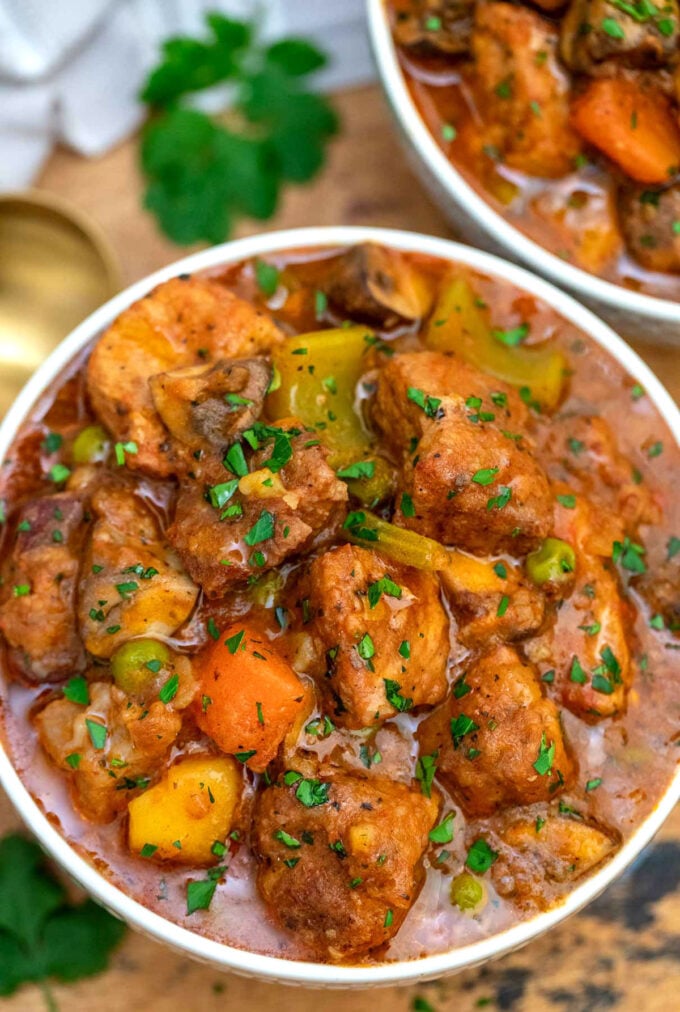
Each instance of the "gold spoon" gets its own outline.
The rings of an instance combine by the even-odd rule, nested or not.
[[[15,396],[31,374],[61,340],[82,320],[121,288],[121,276],[117,259],[100,229],[85,215],[60,198],[43,191],[30,190],[25,192],[0,195],[0,418],[5,413]]]

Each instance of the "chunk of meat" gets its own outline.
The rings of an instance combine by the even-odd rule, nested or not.
[[[250,471],[239,479],[223,468],[224,481],[207,489],[198,481],[185,484],[180,491],[173,523],[167,532],[168,539],[174,545],[189,573],[210,598],[222,596],[234,584],[278,566],[288,557],[309,550],[318,535],[332,533],[343,518],[348,495],[347,487],[327,464],[327,452],[298,422],[285,420],[267,428],[261,442],[265,445],[250,457]],[[280,466],[284,456],[288,462]]]
[[[329,300],[350,319],[358,319],[384,326],[392,325],[400,321],[418,319],[426,315],[432,300],[431,286],[404,254],[373,243],[364,243],[352,247],[330,263],[324,288]]]
[[[498,861],[494,864],[492,872],[495,886],[501,894],[523,904],[539,909],[548,906],[545,884],[576,881],[593,870],[612,855],[619,843],[614,837],[594,824],[563,815],[550,815],[544,820],[522,818],[513,820],[500,834],[504,844]]]
[[[636,582],[635,587],[647,601],[654,615],[661,615],[667,628],[672,632],[680,631],[680,556],[675,556],[650,570]]]
[[[475,66],[474,88],[483,122],[483,140],[486,147],[496,148],[504,164],[533,176],[552,178],[564,175],[571,171],[581,148],[581,140],[570,124],[569,111],[570,81],[560,65],[557,52],[558,37],[557,28],[533,10],[523,6],[492,2],[476,4],[472,43]]]
[[[457,639],[468,647],[484,647],[496,641],[504,642],[520,640],[539,629],[543,622],[545,613],[545,598],[542,592],[523,576],[520,568],[504,559],[492,564],[458,552],[451,554],[451,564],[440,572],[441,581],[450,601],[457,624]]]
[[[639,524],[658,524],[662,518],[662,508],[647,485],[636,482],[631,462],[621,451],[611,426],[602,417],[582,415],[553,419],[546,434],[545,451],[557,464],[551,466],[554,473],[562,473],[566,470],[576,481],[574,489],[589,498],[606,496],[606,512],[579,496],[576,512],[562,514],[561,523],[573,526],[575,521],[580,530],[573,536],[585,550],[606,556],[611,554],[611,542],[619,537],[622,529],[634,534]],[[593,546],[603,542],[603,551]]]
[[[405,463],[402,473],[400,503],[394,522],[443,543],[481,554],[506,552],[515,555],[530,551],[549,533],[552,521],[552,504],[548,482],[544,472],[523,440],[512,439],[492,423],[472,423],[463,399],[443,398],[437,414],[418,444],[416,455]],[[410,499],[409,507],[404,511],[404,492]]]
[[[424,351],[394,355],[378,373],[375,397],[372,407],[372,420],[398,459],[413,450],[411,444],[419,439],[429,427],[430,417],[409,394],[409,391],[421,391],[425,398],[442,398],[456,396],[466,402],[470,401],[469,414],[475,418],[480,412],[493,414],[495,422],[502,427],[515,432],[524,430],[529,420],[529,412],[515,389],[489,375],[478,370],[452,355],[439,352]],[[435,414],[437,405],[433,405],[430,415]]]
[[[421,755],[437,755],[437,776],[452,792],[470,817],[489,815],[501,808],[549,800],[573,779],[575,770],[555,704],[544,696],[536,671],[522,662],[515,650],[506,646],[499,646],[473,663],[454,686],[454,690],[447,702],[421,724],[418,734]]]
[[[315,957],[337,961],[355,958],[388,941],[398,930],[418,894],[423,879],[422,858],[428,843],[428,833],[437,818],[439,799],[424,797],[418,789],[380,777],[368,779],[330,770],[312,778],[301,778],[287,787],[277,784],[262,791],[255,806],[252,846],[259,861],[257,884],[262,895],[282,927],[295,933]],[[308,807],[299,799],[311,796],[313,807]]]
[[[629,252],[647,270],[669,273],[680,273],[680,230],[676,227],[680,217],[680,185],[674,185],[660,190],[641,187],[627,187],[621,190],[619,198],[619,219]]]
[[[76,600],[81,546],[87,530],[82,499],[66,492],[36,499],[24,506],[17,517],[18,531],[8,566],[5,570],[0,599],[0,629],[12,650],[12,657],[20,671],[31,680],[42,681],[61,678],[84,669],[85,657],[76,622]]]
[[[195,454],[205,451],[220,452],[260,416],[265,395],[272,376],[271,366],[262,358],[238,360],[219,360],[214,363],[188,366],[150,377],[149,382],[153,402],[158,415],[170,434],[181,446],[172,448],[179,456],[184,448],[190,452],[190,461],[195,464]]]
[[[449,55],[463,55],[469,52],[474,5],[473,0],[414,0],[395,12],[394,25],[394,36],[398,44],[419,55],[427,56],[440,54]]]
[[[615,73],[617,65],[628,67],[657,67],[668,63],[674,58],[678,44],[678,0],[664,0],[663,8],[656,8],[658,14],[652,17],[648,12],[643,17],[633,5],[627,10],[605,0],[572,0],[561,27],[560,50],[563,60],[569,68],[577,72],[593,75],[601,72],[609,74]]]
[[[265,353],[282,339],[282,335],[269,316],[235,295],[216,280],[186,276],[165,282],[124,311],[97,342],[88,365],[88,388],[92,404],[98,416],[117,441],[137,443],[138,453],[127,458],[128,467],[163,478],[173,473],[175,467],[166,430],[155,408],[149,385],[149,378],[184,366],[197,365],[220,359],[241,358]]]
[[[196,602],[198,588],[184,571],[176,555],[163,538],[151,510],[127,488],[102,486],[93,496],[92,507],[96,519],[85,557],[79,596],[78,613],[82,637],[89,652],[98,657],[109,658],[121,643],[138,636],[162,638],[170,636],[187,620]]]
[[[627,631],[633,627],[634,611],[631,604],[620,595],[616,576],[609,569],[609,563],[601,559],[577,554],[576,588],[570,597],[563,602],[557,613],[554,625],[543,634],[526,644],[526,651],[543,672],[551,671],[550,679],[564,706],[582,719],[591,722],[616,715],[625,709],[627,695],[634,673]]]
[[[54,763],[69,776],[74,805],[82,816],[94,822],[109,822],[128,805],[130,792],[145,787],[167,755],[181,728],[181,717],[172,704],[166,705],[159,700],[144,705],[134,702],[119,689],[106,682],[90,682],[89,687],[89,704],[81,705],[62,698],[49,703],[35,718],[40,743]]]
[[[314,638],[316,653],[312,671],[334,721],[351,728],[361,728],[381,723],[401,710],[435,704],[444,698],[447,688],[446,674],[449,649],[448,619],[439,599],[439,587],[435,576],[393,562],[374,552],[351,544],[333,549],[314,559],[299,591],[305,602],[304,611],[311,619],[305,628]]]

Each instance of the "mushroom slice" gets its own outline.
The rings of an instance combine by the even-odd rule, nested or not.
[[[349,317],[365,320],[378,325],[386,325],[405,320],[411,321],[421,318],[428,312],[432,299],[432,293],[426,279],[408,260],[402,253],[369,243],[352,246],[330,267],[326,293],[331,302]]]
[[[188,366],[150,377],[149,383],[155,408],[165,426],[173,437],[192,450],[205,449],[207,445],[219,449],[252,424],[261,413],[263,401],[273,373],[271,367],[262,357],[238,360],[219,360],[214,363]]]

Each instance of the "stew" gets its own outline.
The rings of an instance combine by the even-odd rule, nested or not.
[[[678,448],[645,391],[607,352],[537,299],[505,283],[441,260],[367,244],[347,249],[298,250],[237,264],[213,275],[175,277],[132,305],[51,385],[23,425],[1,471],[0,613],[3,723],[6,746],[27,788],[71,844],[124,892],[169,919],[232,945],[289,958],[358,963],[421,957],[482,938],[560,902],[577,882],[608,860],[659,801],[680,758]]]
[[[400,59],[413,99],[431,133],[454,166],[497,212],[546,249],[580,268],[633,290],[675,300],[680,299],[680,85],[678,58],[679,21],[677,0],[536,0],[533,4],[463,0],[389,0],[389,12]]]

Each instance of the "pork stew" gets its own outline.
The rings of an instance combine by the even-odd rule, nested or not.
[[[109,879],[147,907],[205,936],[253,951],[306,960],[359,963],[418,958],[487,936],[560,902],[578,881],[608,860],[659,801],[680,756],[678,449],[646,392],[604,350],[545,304],[503,282],[437,259],[366,244],[348,249],[295,250],[202,276],[181,276],[162,284],[129,308],[64,371],[22,426],[1,471],[0,611],[3,731],[7,749],[26,786],[64,836]]]

